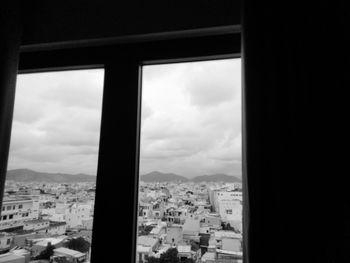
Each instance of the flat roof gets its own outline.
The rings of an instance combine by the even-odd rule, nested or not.
[[[243,252],[235,251],[231,251],[227,250],[217,249],[216,252],[219,253],[233,255],[238,257],[242,257],[243,256]]]
[[[155,245],[158,241],[158,239],[156,238],[151,237],[147,236],[139,236],[137,239],[137,244],[143,246],[147,246],[151,247]]]
[[[34,219],[30,220],[24,221],[24,223],[38,223],[49,222],[49,220],[47,219]]]
[[[137,245],[137,252],[142,253],[149,253],[151,251],[151,247],[149,246]]]
[[[5,204],[7,202],[11,202],[26,201],[32,201],[32,199],[31,198],[23,197],[12,196],[10,197],[6,196],[8,197],[4,197],[3,200],[3,204]]]
[[[53,245],[57,244],[61,242],[68,237],[62,238],[58,238],[59,237],[55,238],[44,238],[39,241],[40,242],[35,243],[35,245],[43,246],[45,247],[47,246],[50,241],[51,245]]]
[[[68,248],[61,247],[53,250],[55,251],[53,252],[63,254],[71,256],[75,258],[79,258],[85,256],[85,254],[75,250],[68,249]]]
[[[215,253],[213,252],[205,252],[202,256],[201,258],[203,261],[210,260],[215,260]]]
[[[56,226],[65,225],[68,224],[64,221],[50,221],[50,226]]]
[[[189,245],[178,245],[177,249],[179,253],[186,253],[191,252],[191,246]]]
[[[225,237],[229,238],[242,239],[242,234],[239,234],[232,231],[215,231],[214,234],[215,238],[221,238]]]
[[[14,260],[23,259],[24,257],[24,256],[12,254],[13,253],[7,253],[5,254],[1,254],[0,257],[0,262],[8,262]]]

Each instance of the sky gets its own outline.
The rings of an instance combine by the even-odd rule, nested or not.
[[[191,178],[195,176],[222,173],[241,177],[241,59],[227,59],[214,61],[168,64],[144,66],[143,70],[142,91],[142,111],[141,134],[140,173],[144,174],[153,171],[170,172]]]
[[[80,173],[85,173],[96,176],[102,103],[104,69],[95,69],[93,70],[79,70],[55,72],[23,74],[18,75],[16,88],[15,101],[8,166],[8,170],[26,168],[41,172]]]
[[[167,64],[143,66],[142,83],[142,98],[140,164],[140,174],[156,171],[179,174],[190,178],[199,175],[219,173],[241,176],[241,59],[226,59],[213,61]],[[42,172],[81,173],[96,175],[102,104],[104,69],[93,69],[42,73],[20,74],[17,79],[16,95],[8,165],[8,169],[26,168]]]

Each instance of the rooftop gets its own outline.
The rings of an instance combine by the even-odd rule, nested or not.
[[[225,237],[230,238],[242,239],[242,234],[239,234],[232,231],[215,231],[214,234],[215,238],[221,238]]]
[[[45,219],[31,219],[33,220],[28,220],[24,222],[26,223],[30,223],[34,224],[38,223],[49,222],[49,220]]]
[[[153,247],[158,241],[158,239],[156,238],[151,237],[147,236],[139,236],[137,239],[137,244],[141,246],[146,246]]]
[[[151,247],[149,246],[137,245],[137,252],[140,253],[149,253],[151,251]]]
[[[179,253],[187,253],[191,252],[191,246],[189,245],[178,245],[177,249]]]
[[[50,226],[55,226],[66,225],[67,223],[63,221],[50,221]]]
[[[215,261],[215,253],[213,252],[207,252],[203,254],[201,258],[202,261],[206,261],[208,260]]]
[[[53,250],[55,251],[53,252],[57,253],[72,256],[70,257],[79,258],[85,256],[85,254],[75,250],[68,249],[68,248],[61,247]]]
[[[53,238],[49,238],[39,239],[39,243],[38,241],[35,245],[43,246],[45,247],[49,244],[47,243],[51,243],[51,245],[55,245],[61,242],[68,237],[64,236],[60,236],[62,237]]]
[[[7,253],[5,254],[1,254],[0,257],[0,262],[12,262],[12,261],[14,262],[19,259],[23,259],[24,257],[25,256],[16,255],[12,253]]]
[[[32,199],[30,198],[25,197],[11,196],[7,196],[3,198],[3,203],[5,204],[7,202],[11,202],[26,201],[32,201]]]
[[[219,253],[233,255],[238,257],[242,257],[243,256],[243,252],[232,251],[219,249],[216,249],[216,252]]]

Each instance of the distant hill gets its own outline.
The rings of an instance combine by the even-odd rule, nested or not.
[[[238,177],[224,174],[214,174],[212,175],[208,175],[198,176],[193,178],[192,181],[197,182],[233,182],[237,182],[239,183],[243,181]]]
[[[146,182],[161,182],[180,181],[185,182],[189,181],[189,179],[185,177],[176,174],[170,173],[162,173],[157,171],[153,171],[153,172],[148,173],[140,176],[140,180]]]
[[[80,173],[81,174],[73,174],[53,173],[37,172],[32,170],[26,169],[16,169],[12,170],[8,170],[7,173],[6,179],[15,181],[20,182],[48,182],[63,183],[86,182],[96,182],[96,176],[89,175]]]
[[[186,178],[186,177],[171,173],[164,173],[156,171],[154,171],[147,174],[145,174],[140,176],[140,180],[146,182],[161,182],[180,181],[185,182],[189,181],[198,182],[241,182],[241,179],[235,176],[232,176],[224,174],[218,174],[208,175],[198,176],[191,179]]]

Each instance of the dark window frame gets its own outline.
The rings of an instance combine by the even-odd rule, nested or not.
[[[56,44],[52,49],[46,47],[44,48],[28,49],[22,48],[20,53],[19,74],[27,73],[83,69],[104,68],[105,72],[98,163],[92,242],[91,259],[92,263],[104,261],[109,262],[109,255],[105,252],[106,244],[113,244],[120,248],[123,244],[123,260],[129,262],[135,262],[136,256],[138,181],[139,140],[140,132],[139,122],[141,111],[140,107],[141,99],[140,91],[141,71],[142,65],[206,60],[241,57],[241,34],[237,32],[228,32],[221,34],[215,34],[203,36],[197,36],[185,35],[179,38],[144,41],[129,43],[109,44],[94,46],[61,46]],[[123,212],[129,215],[128,218],[121,218],[116,220],[117,229],[107,229],[104,213],[108,207],[111,198],[125,202],[114,207],[124,210]],[[120,173],[133,175],[119,181],[110,172],[117,166]],[[119,231],[123,231],[118,242],[115,238]],[[112,191],[117,187],[122,187],[122,191]],[[248,235],[244,233],[244,243]],[[243,257],[247,256],[246,250]],[[248,262],[246,257],[243,262]]]

